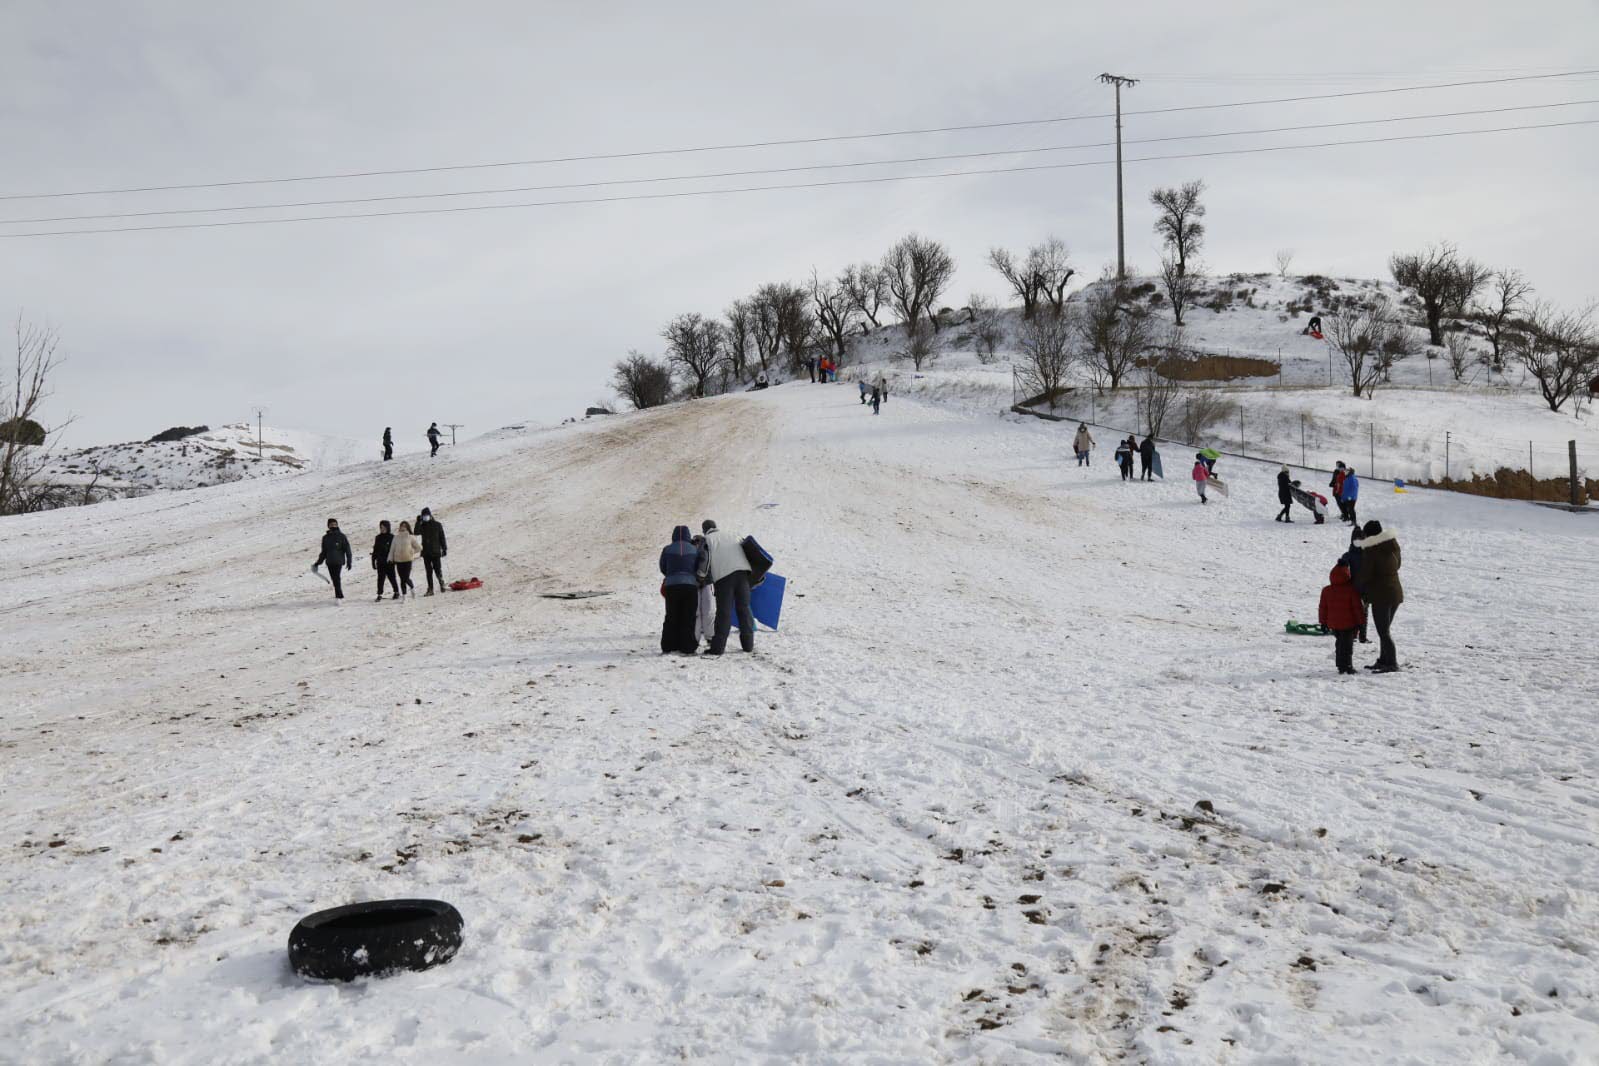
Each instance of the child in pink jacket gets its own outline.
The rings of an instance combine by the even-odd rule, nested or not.
[[[1195,483],[1197,492],[1202,504],[1208,503],[1206,492],[1206,485],[1210,478],[1209,469],[1202,455],[1196,453],[1196,460],[1192,472],[1192,477]]]

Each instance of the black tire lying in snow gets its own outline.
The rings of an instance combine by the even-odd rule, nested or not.
[[[316,979],[348,981],[361,976],[379,976],[403,970],[420,971],[451,961],[462,944],[463,919],[457,910],[446,902],[422,899],[397,899],[363,902],[316,912],[299,921],[290,934],[288,946],[290,965],[303,976]]]

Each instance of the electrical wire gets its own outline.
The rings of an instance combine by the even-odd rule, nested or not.
[[[0,201],[197,190],[310,181],[340,180],[625,159],[877,139],[1066,123],[1115,117],[1113,112],[872,132],[683,147],[412,168],[386,169],[195,183],[34,193],[0,194]],[[1424,91],[1482,85],[1535,81],[1599,74],[1599,69],[1569,71],[1331,93],[1125,111],[1123,117],[1154,115]]]
[[[273,210],[281,210],[391,202],[555,191],[779,174],[1035,154],[1112,147],[1115,140],[1062,145],[795,166],[525,186],[504,187],[321,200],[194,208],[175,208],[128,212],[8,219],[0,219],[0,225],[24,225]],[[1271,134],[1531,111],[1599,104],[1599,98],[1540,104],[1255,129],[1124,139],[1123,145],[1131,145]]]
[[[506,204],[460,206],[261,219],[239,219],[215,221],[0,234],[0,240],[11,239],[174,230],[186,230],[419,215],[431,215],[684,198],[994,175],[1114,165],[1114,159],[922,174],[896,175],[828,181],[681,191]],[[1599,124],[1599,118],[1462,131],[1398,135],[1389,137],[1136,157],[1125,159],[1126,163],[1205,158],[1447,138]]]

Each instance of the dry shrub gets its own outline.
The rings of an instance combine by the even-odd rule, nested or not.
[[[1434,488],[1487,497],[1502,499],[1536,500],[1550,502],[1570,502],[1570,482],[1567,476],[1535,480],[1524,470],[1501,467],[1492,475],[1474,474],[1470,480],[1450,478],[1433,481],[1419,480],[1406,482],[1415,487]],[[1582,489],[1586,493],[1584,500],[1599,497],[1599,480],[1583,479]]]
[[[1170,355],[1161,357],[1155,364],[1155,370],[1164,377],[1182,381],[1226,381],[1248,377],[1275,377],[1279,372],[1279,364],[1270,360],[1241,356],[1195,354],[1178,356]],[[1141,368],[1147,366],[1147,361],[1141,358],[1136,365]]]

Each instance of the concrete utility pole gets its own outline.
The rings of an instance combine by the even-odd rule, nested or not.
[[[447,423],[445,426],[451,430],[451,447],[455,446],[456,442],[456,438],[455,431],[459,428],[464,428],[464,424],[451,424]]]
[[[262,432],[262,420],[264,413],[268,408],[264,406],[257,405],[252,407],[252,411],[255,415],[257,420],[258,435],[257,437],[258,459],[259,461],[263,455]]]
[[[1125,280],[1125,258],[1122,159],[1122,126],[1120,100],[1120,91],[1123,86],[1132,86],[1137,84],[1137,79],[1107,73],[1103,73],[1098,77],[1101,82],[1114,86],[1115,97],[1116,169],[1117,219],[1117,244],[1118,248],[1117,275],[1118,280]]]

